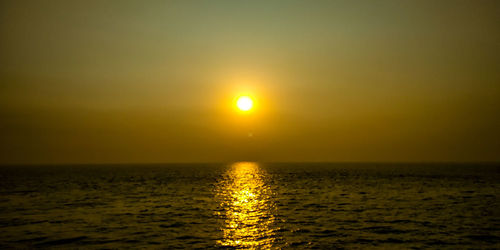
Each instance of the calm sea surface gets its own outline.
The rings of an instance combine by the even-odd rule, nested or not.
[[[242,162],[231,164],[122,165],[65,166],[0,166],[0,248],[217,248],[221,247],[266,248],[450,248],[500,248],[500,165],[428,164],[265,164]]]

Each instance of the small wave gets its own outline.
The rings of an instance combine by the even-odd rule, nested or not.
[[[197,240],[202,238],[200,238],[195,236],[189,235],[182,235],[184,236],[180,236],[176,237],[176,239],[183,240]]]
[[[54,246],[68,244],[78,242],[89,238],[85,236],[79,236],[77,237],[67,238],[55,240],[43,242],[37,245],[40,246]]]
[[[362,230],[366,230],[377,234],[400,234],[409,233],[410,231],[405,230],[401,230],[393,228],[389,226],[373,226],[375,227],[370,227],[362,228]]]
[[[37,238],[23,239],[15,241],[13,241],[19,243],[30,242],[43,241],[47,239],[47,237],[35,237]]]
[[[465,237],[475,241],[481,241],[491,243],[496,243],[500,242],[500,237],[493,235],[469,235]]]
[[[184,223],[176,222],[175,223],[169,224],[163,224],[159,225],[159,227],[166,228],[174,228],[181,227],[185,225]]]

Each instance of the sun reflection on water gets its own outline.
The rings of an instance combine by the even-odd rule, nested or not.
[[[273,206],[270,200],[271,196],[271,191],[265,180],[265,172],[261,169],[257,163],[249,162],[239,162],[232,165],[226,173],[225,177],[218,187],[217,191],[221,204],[220,203],[221,218],[225,219],[222,226],[223,238],[216,243],[222,246],[254,248],[270,248],[274,240],[274,232],[271,225],[274,223]]]

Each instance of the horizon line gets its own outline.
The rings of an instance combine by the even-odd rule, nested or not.
[[[86,166],[113,165],[117,166],[122,165],[187,165],[204,164],[208,165],[215,164],[230,164],[240,162],[254,162],[264,164],[302,164],[306,163],[311,164],[454,164],[458,165],[463,164],[470,164],[493,165],[500,164],[500,161],[424,161],[426,160],[420,161],[260,161],[242,160],[240,161],[208,161],[204,162],[200,161],[187,161],[165,162],[106,162],[100,163],[96,162],[84,163],[12,163],[0,163],[0,167],[17,166]]]

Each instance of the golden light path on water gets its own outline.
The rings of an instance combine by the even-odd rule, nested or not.
[[[272,194],[271,190],[267,184],[265,179],[266,175],[257,163],[249,162],[239,162],[231,165],[229,169],[225,174],[225,177],[218,187],[217,194],[220,200],[221,212],[220,216],[225,219],[222,226],[223,238],[216,243],[222,246],[253,248],[270,248],[275,239],[272,225],[275,219],[273,213],[274,207],[270,199]]]

